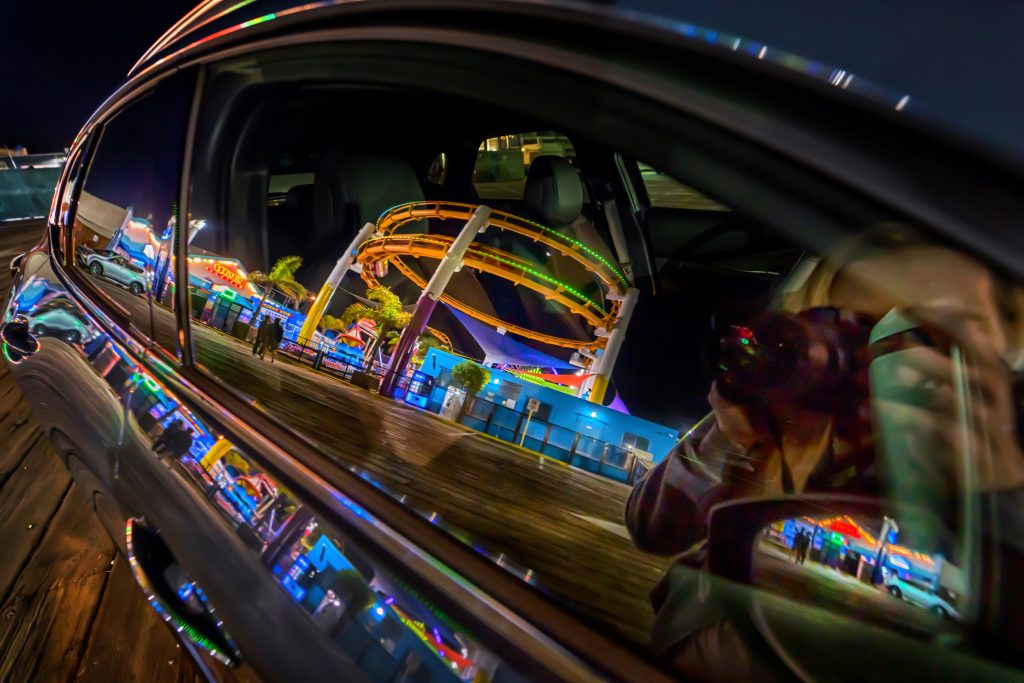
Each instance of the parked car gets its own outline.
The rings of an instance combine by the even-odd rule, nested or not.
[[[0,322],[2,350],[39,423],[131,566],[140,588],[212,679],[227,665],[243,680],[417,682],[749,680],[1021,680],[1024,661],[1023,529],[1024,459],[1017,441],[1017,378],[1024,356],[1020,161],[931,123],[909,98],[766,45],[685,24],[674,5],[658,18],[607,3],[515,2],[214,2],[200,4],[156,42],[74,138],[41,243],[13,262],[14,287]],[[465,408],[442,417],[398,402],[372,366],[359,387],[339,378],[323,360],[288,354],[272,365],[220,328],[272,308],[271,285],[312,314],[388,316],[409,331],[428,323],[452,339],[453,351],[495,367]],[[948,564],[964,576],[956,619],[936,620],[885,595],[872,565],[880,537],[922,566]],[[480,154],[537,135],[569,141],[529,159],[525,179],[473,184]],[[634,487],[576,467],[586,456],[631,449],[650,454],[650,470]],[[159,244],[151,282],[122,256],[82,248],[109,242],[134,217],[132,242]],[[755,553],[759,539],[790,519],[813,531],[803,554]],[[89,329],[72,336],[62,312],[31,318],[43,290]],[[370,310],[368,286],[388,285],[404,306]],[[437,371],[427,406],[458,384],[425,359],[420,372]],[[527,382],[561,397],[517,410]],[[402,377],[400,337],[390,378]]]
[[[889,572],[884,579],[888,591],[895,597],[900,598],[914,605],[930,611],[944,618],[960,619],[960,615],[951,602],[942,596],[932,587],[920,581],[902,578],[895,572]]]
[[[144,268],[133,263],[126,257],[118,253],[107,250],[96,250],[91,253],[86,254],[84,260],[86,269],[94,278],[103,278],[125,286],[136,296],[141,296],[146,290],[146,274]]]

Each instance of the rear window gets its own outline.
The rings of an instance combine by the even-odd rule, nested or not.
[[[486,139],[480,144],[473,173],[473,184],[479,198],[519,200],[523,197],[526,178],[531,162],[539,156],[560,156],[576,166],[576,154],[572,142],[564,135],[550,131],[534,131],[534,132],[511,134]]]

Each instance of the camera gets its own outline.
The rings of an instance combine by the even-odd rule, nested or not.
[[[814,411],[856,415],[864,408],[868,395],[868,345],[870,332],[876,321],[861,313],[820,306],[795,314],[764,310],[729,320],[723,324],[716,320],[715,330],[708,348],[708,361],[717,382],[717,390],[726,400],[743,405],[786,403]]]

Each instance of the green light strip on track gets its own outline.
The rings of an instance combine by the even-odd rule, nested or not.
[[[604,308],[570,285],[538,271],[521,262],[501,257],[472,248],[466,250],[482,258],[487,258],[513,266],[533,275],[538,278],[559,287],[563,290],[571,293],[581,300],[591,305],[604,315],[608,314]],[[449,242],[425,237],[416,237],[417,241],[426,242],[443,246],[450,246]],[[383,238],[377,238],[385,241],[393,239],[404,239],[404,236],[389,235]]]
[[[568,243],[576,246],[600,262],[607,268],[628,288],[629,284],[625,277],[608,261],[598,253],[586,245],[555,230],[533,221],[505,212],[495,210],[494,212],[532,226],[544,232],[549,233]],[[375,225],[379,228],[381,220],[392,212],[400,208],[422,204],[433,206],[442,206],[444,202],[437,203],[431,202],[415,202],[397,205],[381,213]]]

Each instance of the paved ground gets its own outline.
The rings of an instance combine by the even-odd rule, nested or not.
[[[147,604],[124,561],[94,515],[91,500],[71,480],[62,462],[53,452],[12,379],[6,362],[0,359],[0,549],[0,681],[18,683],[25,681],[168,682],[199,681],[198,672],[168,629]],[[7,266],[12,256],[25,250],[41,234],[42,223],[0,224],[0,301],[6,302],[10,284]]]
[[[434,512],[478,544],[533,572],[541,586],[575,605],[586,616],[595,618],[636,640],[645,642],[653,616],[647,597],[669,561],[638,552],[624,533],[623,513],[629,487],[545,459],[542,464],[535,453],[514,447],[302,367],[284,363],[261,363],[238,341],[207,328],[197,328],[198,361],[300,431],[314,437],[326,453],[340,461],[364,471],[422,511]]]

